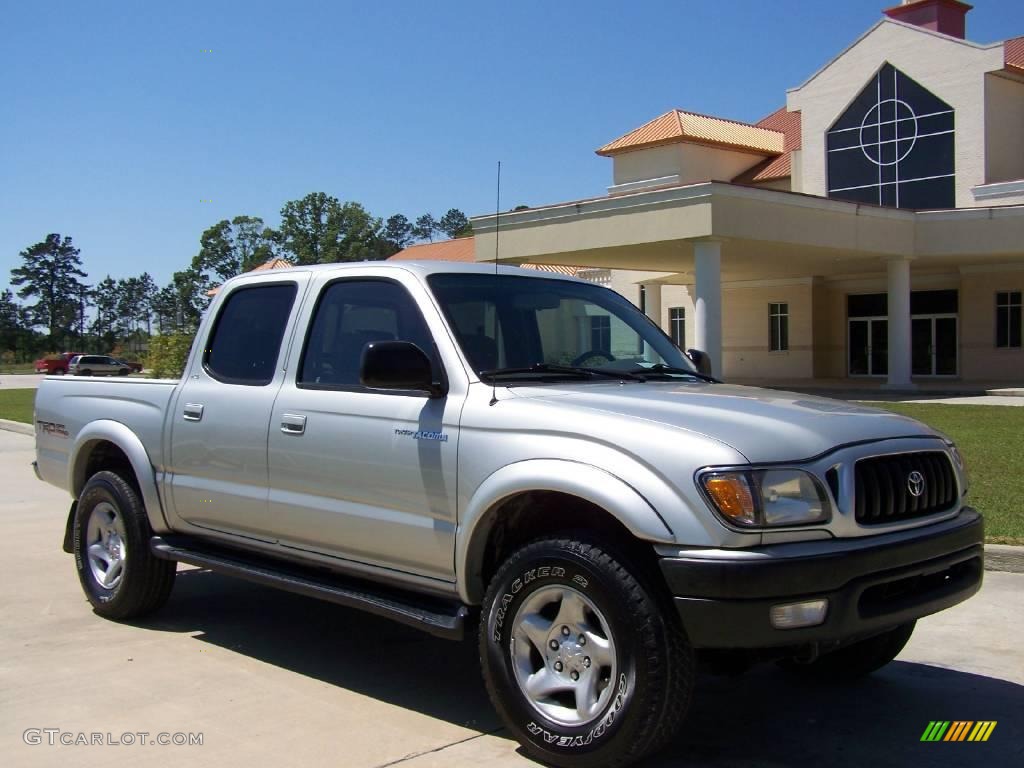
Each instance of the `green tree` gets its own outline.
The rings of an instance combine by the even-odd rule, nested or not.
[[[15,301],[14,293],[9,289],[4,289],[0,296],[0,350],[11,353],[11,360],[16,361],[22,358],[27,358],[27,353],[31,351],[34,345],[35,338],[31,328],[31,322],[28,311]]]
[[[338,200],[321,192],[309,194],[299,200],[286,202],[281,210],[280,241],[283,249],[289,253],[293,263],[305,265],[337,261],[338,220],[340,213],[340,204]]]
[[[438,223],[431,214],[425,213],[417,218],[412,229],[412,234],[416,239],[433,241],[434,234],[438,231]]]
[[[286,202],[281,211],[281,225],[277,235],[278,242],[294,264],[315,264],[381,258],[381,221],[369,214],[361,204],[353,202],[341,203],[335,198],[319,192],[310,194],[300,200]]]
[[[174,317],[174,328],[179,331],[186,331],[193,332],[197,329],[203,313],[210,302],[210,297],[207,295],[212,286],[208,278],[194,269],[187,269],[173,274],[171,284],[175,298]]]
[[[438,228],[450,238],[454,238],[466,236],[472,234],[472,228],[468,218],[463,212],[454,208],[450,208],[438,222]]]
[[[177,329],[178,305],[178,293],[173,282],[162,288],[157,290],[153,297],[152,304],[152,309],[159,334],[171,333]]]
[[[200,251],[193,260],[192,267],[220,283],[243,272],[248,271],[272,258],[275,233],[266,226],[261,218],[252,216],[236,216],[231,221],[223,220],[204,231],[200,239]]]
[[[29,306],[31,323],[47,327],[51,342],[55,344],[66,339],[74,325],[78,314],[79,291],[82,284],[79,278],[85,277],[85,272],[81,269],[80,250],[73,246],[71,237],[62,238],[60,234],[52,233],[47,235],[45,240],[29,247],[20,253],[24,265],[11,270],[11,284],[21,287],[17,294],[21,299],[36,298],[35,303]]]
[[[96,336],[99,341],[100,346],[106,349],[111,348],[115,342],[118,325],[118,289],[117,282],[109,274],[98,283],[93,291],[93,303],[96,313],[91,328],[91,333]]]
[[[404,215],[400,214],[395,214],[387,219],[384,225],[382,236],[393,250],[393,252],[397,252],[405,248],[413,242],[412,225]]]

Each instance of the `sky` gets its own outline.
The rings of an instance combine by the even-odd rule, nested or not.
[[[77,2],[10,0],[0,31],[0,289],[8,285],[10,269],[21,263],[19,252],[53,232],[73,236],[91,283],[148,272],[162,286],[197,253],[201,231],[223,219],[254,214],[276,227],[282,203],[318,191],[361,203],[375,216],[441,214],[453,206],[471,215],[494,211],[496,162],[502,161],[502,209],[603,195],[611,179],[611,160],[594,155],[594,149],[674,107],[751,122],[785,104],[785,91],[800,84],[880,18],[884,0],[667,0],[461,1],[283,2]],[[1024,1],[978,0],[968,18],[968,40],[985,43],[1024,34]]]

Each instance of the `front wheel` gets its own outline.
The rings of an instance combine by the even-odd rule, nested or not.
[[[634,761],[664,745],[682,722],[692,694],[694,671],[693,653],[675,615],[638,579],[638,570],[600,545],[572,538],[544,539],[520,549],[505,562],[489,586],[481,619],[480,648],[484,677],[492,701],[507,726],[533,758],[561,767],[621,766]]]
[[[92,476],[82,492],[76,509],[74,551],[76,566],[83,590],[96,613],[111,619],[124,619],[142,616],[159,608],[169,597],[176,575],[176,562],[154,558],[149,549],[150,529],[144,506],[132,486],[116,473],[103,471]]]

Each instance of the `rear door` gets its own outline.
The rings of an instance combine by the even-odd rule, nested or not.
[[[290,273],[287,277],[236,285],[218,306],[217,317],[207,318],[195,342],[203,344],[202,353],[194,355],[170,417],[170,483],[175,514],[186,523],[221,532],[272,541],[267,515],[267,432],[272,406],[284,376],[287,345],[309,273]]]

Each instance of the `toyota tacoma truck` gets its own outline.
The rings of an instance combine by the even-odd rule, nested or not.
[[[302,267],[240,276],[225,283],[203,319],[181,380],[44,380],[36,396],[36,473],[71,494],[64,544],[95,614],[119,620],[142,616],[165,604],[181,562],[361,609],[453,639],[476,631],[485,686],[501,718],[531,756],[558,766],[622,766],[660,747],[677,732],[692,699],[697,658],[735,667],[774,660],[790,672],[838,682],[873,672],[897,656],[920,618],[961,602],[980,589],[983,571],[983,522],[965,500],[968,478],[953,442],[913,419],[844,402],[722,383],[707,374],[706,355],[684,352],[625,298],[594,283],[507,267],[397,262]]]

